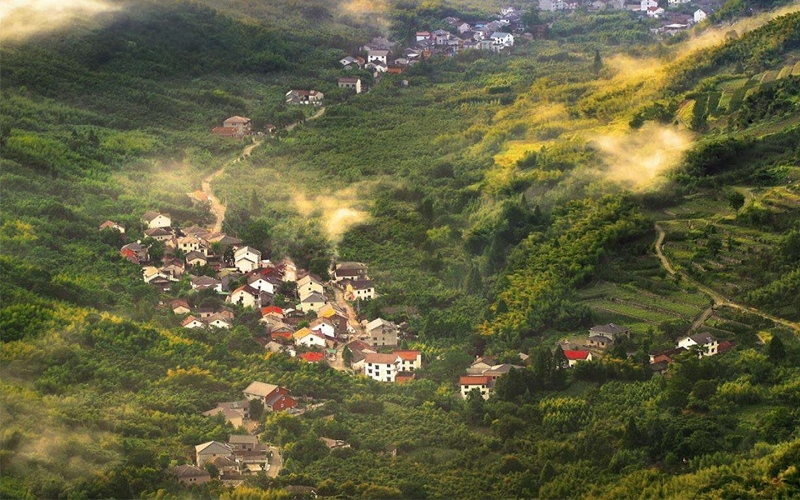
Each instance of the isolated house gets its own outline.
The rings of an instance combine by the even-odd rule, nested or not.
[[[245,396],[248,400],[253,400],[257,399],[262,401],[266,409],[270,411],[281,411],[296,406],[296,401],[288,395],[288,390],[284,388],[271,384],[267,384],[262,382],[252,382],[243,392]]]
[[[462,398],[466,399],[473,390],[478,390],[483,399],[488,399],[494,387],[494,381],[491,377],[485,376],[461,376],[459,379],[459,387]]]
[[[251,121],[249,118],[238,116],[233,116],[223,121],[223,126],[226,128],[232,128],[236,130],[236,135],[242,136],[247,135],[251,132]]]
[[[699,9],[694,12],[693,17],[694,23],[700,23],[704,21],[708,18],[708,14],[703,10]]]
[[[589,336],[603,336],[615,342],[620,337],[630,337],[630,329],[628,328],[619,326],[612,323],[604,325],[596,325],[589,329]]]
[[[563,350],[564,354],[568,361],[568,365],[570,368],[575,366],[579,362],[592,360],[592,355],[589,351],[581,350]]]
[[[107,220],[99,226],[98,230],[111,229],[115,230],[123,234],[125,233],[125,228],[122,226],[112,221],[108,220]]]
[[[700,356],[712,356],[718,353],[719,344],[716,338],[709,333],[702,333],[678,339],[677,346],[690,350],[692,347],[696,346],[700,353]]]
[[[324,98],[324,93],[314,90],[289,90],[284,97],[287,104],[304,104],[321,105]]]
[[[348,89],[354,90],[356,94],[361,93],[362,89],[362,83],[360,78],[356,77],[340,77],[338,80],[338,87]]]

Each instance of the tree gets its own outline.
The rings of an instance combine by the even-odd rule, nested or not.
[[[594,59],[593,62],[592,69],[595,75],[598,75],[601,70],[602,70],[603,66],[603,62],[600,54],[599,49],[595,49]]]
[[[250,419],[254,421],[260,420],[263,414],[264,410],[264,404],[262,400],[258,399],[254,399],[249,401],[249,409]]]
[[[786,356],[785,348],[782,342],[778,336],[774,335],[773,336],[769,343],[768,348],[768,357],[769,361],[775,364],[778,364],[784,360]]]

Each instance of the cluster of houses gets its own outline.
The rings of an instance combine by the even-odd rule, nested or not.
[[[524,366],[508,364],[498,364],[495,358],[488,356],[476,357],[478,358],[466,369],[466,375],[459,377],[459,393],[465,400],[473,390],[477,390],[484,399],[488,399],[493,391],[496,380],[500,377],[508,373],[511,369],[516,369],[523,370]]]
[[[706,332],[683,337],[678,339],[674,348],[660,351],[653,351],[649,353],[650,368],[655,373],[663,374],[667,372],[669,365],[673,363],[676,357],[689,352],[694,352],[700,357],[712,356],[726,352],[735,346],[735,342],[727,341],[719,342],[712,334]]]
[[[416,373],[422,366],[422,353],[418,350],[402,350],[394,349],[390,353],[377,351],[379,347],[392,346],[397,346],[397,330],[395,325],[382,319],[377,319],[367,324],[367,329],[374,337],[369,338],[371,345],[360,340],[355,340],[345,345],[350,355],[350,366],[355,372],[360,373],[373,380],[381,382],[400,383],[407,382],[415,379]]]
[[[523,30],[520,12],[514,7],[503,7],[497,19],[474,22],[467,22],[454,17],[448,17],[442,20],[451,28],[431,31],[417,31],[410,47],[402,49],[398,43],[379,36],[359,48],[362,53],[366,53],[366,58],[359,55],[345,57],[339,60],[341,67],[346,70],[362,69],[370,71],[377,79],[383,74],[402,74],[406,68],[434,55],[452,56],[463,50],[473,49],[497,52],[507,52],[514,44],[514,33],[521,34]],[[356,89],[357,83],[344,78],[339,80],[339,87]]]

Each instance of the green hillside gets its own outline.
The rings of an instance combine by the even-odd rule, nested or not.
[[[467,49],[452,57],[436,56],[377,80],[367,71],[344,71],[338,61],[378,34],[408,45],[418,30],[455,29],[443,20],[450,15],[472,22],[490,18],[502,5],[473,2],[149,2],[23,40],[0,43],[0,498],[298,498],[310,486],[320,498],[793,498],[800,493],[800,430],[800,191],[800,12],[771,17],[764,2],[728,1],[711,21],[673,39],[652,35],[658,23],[625,11],[521,12],[525,31],[508,55]],[[276,262],[285,258],[324,277],[334,261],[366,262],[380,296],[353,304],[363,321],[380,317],[404,325],[403,349],[421,349],[424,363],[413,381],[395,385],[263,349],[266,328],[254,310],[232,305],[234,328],[187,329],[169,303],[183,299],[193,310],[222,308],[223,297],[211,291],[194,291],[185,277],[160,291],[142,281],[142,269],[119,253],[123,244],[142,240],[154,255],[166,249],[146,236],[142,216],[148,209],[170,214],[177,228],[215,225],[202,182],[213,173],[213,192],[227,208],[222,229]],[[247,475],[236,489],[220,480],[185,487],[169,471],[195,460],[195,445],[251,431],[281,451],[281,473]],[[299,401],[302,415],[266,412],[253,418],[254,430],[200,414],[222,401],[236,401],[252,380],[281,385]],[[492,398],[460,397],[458,379],[478,354],[523,367],[497,379]],[[559,342],[580,343],[590,327],[611,322],[629,328],[631,335],[569,370]],[[651,370],[649,353],[671,349],[680,337],[708,332],[730,349],[716,356],[678,355],[662,375]],[[249,116],[258,134],[238,140],[209,132],[232,115]],[[286,105],[288,89],[317,89],[325,94],[325,107]],[[338,76],[361,76],[369,90],[353,96],[336,85]],[[292,286],[282,286],[274,301],[291,302]],[[125,226],[125,234],[98,227],[108,219]],[[329,450],[321,436],[351,445]],[[719,30],[723,43],[704,45],[703,40]],[[316,319],[311,313],[296,322],[299,329]]]

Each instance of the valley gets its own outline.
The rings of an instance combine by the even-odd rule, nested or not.
[[[791,498],[798,494],[800,347],[800,3],[791,1],[590,2],[266,2],[102,2],[72,18],[52,18],[33,1],[18,17],[37,11],[47,29],[0,38],[0,441],[0,498],[686,498]],[[246,121],[246,132],[224,124]]]

